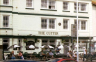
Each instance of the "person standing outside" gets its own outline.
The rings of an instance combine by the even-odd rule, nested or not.
[[[82,48],[84,48],[83,55],[83,62],[84,60],[87,56],[87,51],[85,47]]]

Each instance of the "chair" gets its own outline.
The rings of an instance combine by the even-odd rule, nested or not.
[[[32,54],[35,60],[37,57],[37,52],[33,52],[33,54]]]
[[[27,59],[28,57],[28,53],[26,52],[23,53],[24,59]]]

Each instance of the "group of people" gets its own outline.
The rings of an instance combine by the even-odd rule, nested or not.
[[[68,50],[67,57],[70,58],[74,58],[76,61],[77,57],[77,54],[74,50],[73,54],[71,50],[69,52]],[[87,53],[87,52],[86,48],[83,48],[83,53],[79,55],[82,60],[83,57],[83,62],[85,60]]]
[[[73,54],[71,50],[69,52],[68,50],[67,57],[70,58],[75,58],[76,60],[77,55],[75,51],[74,52]]]
[[[18,56],[20,59],[24,59],[23,55],[21,51],[19,51]],[[11,59],[16,59],[15,54],[14,56],[14,51],[13,51],[9,54],[11,55]]]
[[[49,57],[53,58],[53,54],[54,55],[52,51],[50,50],[49,52],[45,53],[44,53],[43,49],[40,54],[40,56],[44,57],[51,56]]]

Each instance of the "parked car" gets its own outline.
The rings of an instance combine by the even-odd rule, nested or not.
[[[28,60],[7,60],[5,61],[3,62],[38,62],[40,61]]]
[[[78,62],[76,60],[68,58],[59,58],[57,59],[52,59],[45,62]]]

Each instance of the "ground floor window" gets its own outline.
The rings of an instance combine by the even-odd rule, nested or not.
[[[35,42],[33,41],[29,41],[27,42],[26,43],[26,50],[35,50],[28,47],[31,45],[34,45],[35,47]]]
[[[49,45],[55,47],[56,46],[55,41],[56,40],[42,40],[42,45],[47,45],[48,46]]]
[[[8,51],[9,41],[9,39],[7,38],[3,38],[3,49],[4,51]]]

